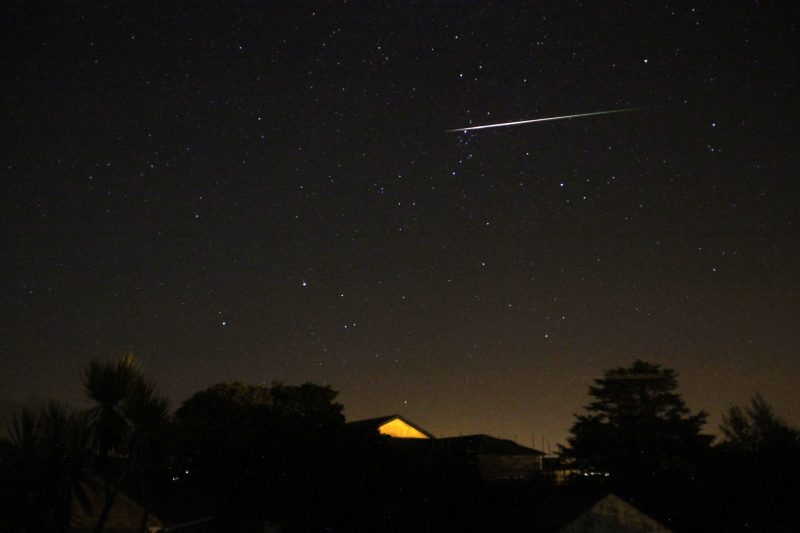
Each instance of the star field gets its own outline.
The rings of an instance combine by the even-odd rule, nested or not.
[[[438,435],[482,432],[530,443],[530,434],[560,442],[586,398],[587,384],[604,370],[643,357],[679,370],[681,390],[692,410],[708,409],[713,433],[722,410],[760,390],[790,422],[800,423],[796,385],[800,377],[798,119],[797,7],[787,4],[548,5],[288,3],[244,5],[26,5],[6,7],[3,14],[3,257],[0,388],[7,404],[50,395],[80,401],[80,370],[93,357],[108,358],[130,348],[175,404],[212,383],[232,380],[330,383],[352,419],[399,412]],[[457,127],[635,107],[642,111],[462,133],[445,132]]]

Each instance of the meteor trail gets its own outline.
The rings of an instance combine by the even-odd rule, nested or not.
[[[638,111],[645,108],[640,107],[638,108],[628,108],[587,113],[569,115],[534,119],[484,125],[446,130],[446,132],[463,132],[467,131],[518,125],[532,123],[569,119],[573,118],[593,116]]]

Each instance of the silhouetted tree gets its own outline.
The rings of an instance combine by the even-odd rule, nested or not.
[[[749,405],[744,408],[737,406],[731,406],[723,416],[720,429],[725,438],[724,445],[733,449],[754,452],[797,446],[797,440],[800,434],[797,429],[792,428],[782,419],[775,414],[772,406],[763,399],[760,394],[755,394],[751,399]]]
[[[128,354],[115,364],[92,361],[84,373],[84,386],[87,394],[94,404],[89,413],[104,483],[104,503],[94,531],[100,533],[104,527],[121,485],[133,470],[146,470],[151,459],[153,442],[159,439],[168,418],[168,401],[157,392],[154,385],[147,382],[132,355]],[[114,469],[112,463],[122,465]]]
[[[0,529],[10,531],[68,531],[73,508],[73,502],[77,502],[83,511],[88,512],[90,507],[86,489],[92,483],[87,471],[92,451],[91,434],[86,416],[56,402],[51,402],[36,412],[26,409],[12,419],[8,429],[9,440],[4,443],[0,461],[0,483],[3,489],[0,523]]]
[[[235,382],[217,384],[195,394],[184,402],[175,414],[175,420],[180,431],[184,436],[191,436],[194,441],[190,446],[199,449],[205,446],[206,439],[222,438],[225,442],[218,442],[218,446],[233,446],[246,445],[250,437],[256,437],[268,428],[285,430],[297,426],[325,427],[343,425],[342,405],[334,401],[338,393],[329,387],[308,383],[298,386],[291,386],[275,383],[270,387],[262,385],[251,385]],[[246,436],[237,438],[242,431]]]
[[[326,508],[334,491],[332,485],[346,478],[342,456],[343,443],[348,439],[342,414],[342,405],[335,402],[337,392],[328,387],[307,383],[296,387],[274,382],[271,386],[221,383],[194,394],[175,413],[175,425],[182,472],[189,471],[183,483],[198,488],[217,509],[241,517],[249,516],[264,518],[266,513],[297,513],[305,504],[316,513]]]
[[[730,523],[726,529],[747,529],[757,531],[793,531],[800,520],[800,510],[797,505],[800,499],[800,433],[777,415],[769,404],[758,394],[753,396],[746,407],[733,406],[724,414],[720,428],[725,440],[716,448],[720,453],[716,491],[723,499]]]
[[[338,392],[327,386],[321,386],[311,383],[305,383],[299,386],[288,386],[276,381],[269,390],[272,400],[271,411],[280,416],[288,416],[310,421],[315,425],[319,427],[340,425],[345,421],[342,412],[343,406],[335,402]]]
[[[669,509],[672,517],[676,516],[675,510],[691,503],[679,500],[696,488],[699,481],[699,466],[710,449],[711,437],[699,433],[708,415],[703,412],[692,414],[679,394],[675,393],[677,386],[676,371],[637,359],[630,367],[611,368],[588,389],[594,400],[585,407],[587,414],[577,415],[568,440],[569,446],[561,448],[562,454],[573,459],[583,468],[610,475],[607,481],[616,492],[645,504],[650,512],[665,518]]]

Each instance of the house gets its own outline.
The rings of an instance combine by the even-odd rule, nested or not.
[[[351,427],[360,431],[392,437],[389,442],[409,456],[414,456],[428,464],[443,464],[477,479],[488,481],[527,480],[542,473],[543,452],[516,443],[510,440],[501,439],[482,434],[454,437],[436,438],[431,433],[400,415],[391,415],[347,423]]]
[[[399,439],[435,439],[434,435],[419,426],[399,415],[391,415],[369,419],[350,422],[347,424],[356,430],[380,434]]]
[[[435,454],[445,460],[472,469],[483,481],[496,481],[527,480],[541,474],[544,452],[520,445],[510,440],[497,438],[482,434],[437,439],[434,444]]]

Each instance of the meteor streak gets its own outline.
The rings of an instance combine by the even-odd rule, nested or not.
[[[512,126],[524,124],[551,121],[562,120],[574,118],[594,116],[637,111],[644,109],[640,107],[638,108],[628,108],[587,113],[542,118],[484,125],[461,128],[446,130],[446,132],[464,132],[474,130]]]

